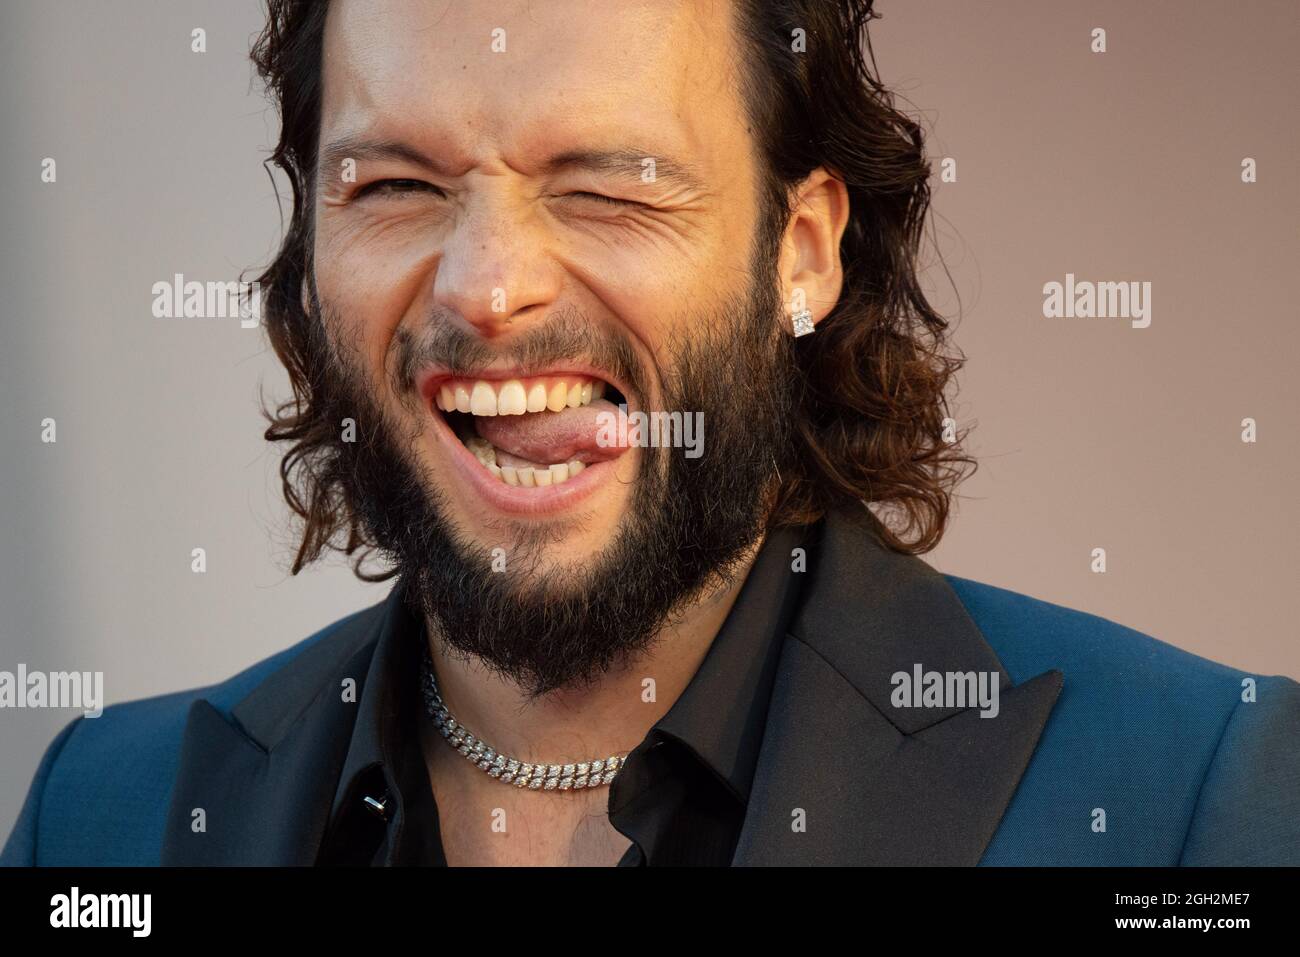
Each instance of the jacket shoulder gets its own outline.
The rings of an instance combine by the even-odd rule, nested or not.
[[[1097,615],[1038,599],[1022,593],[955,576],[944,575],[973,620],[1016,682],[1056,667],[1079,683],[1101,682],[1122,677],[1128,682],[1165,688],[1200,682],[1237,687],[1247,673],[1182,650],[1157,638]]]
[[[1295,864],[1300,853],[1299,759],[1293,732],[1300,726],[1300,685],[1288,677],[1256,675],[1189,653],[1151,636],[1102,617],[968,579],[944,576],[1016,684],[1054,668],[1064,673],[1063,689],[1022,782],[986,855],[986,863],[1105,864],[1253,863],[1272,854]]]
[[[78,716],[62,729],[45,751],[17,820],[0,857],[0,865],[18,866],[151,865],[159,861],[163,827],[190,707],[201,698],[229,718],[234,706],[257,691],[270,677],[339,654],[355,640],[356,629],[348,626],[364,622],[376,609],[368,608],[333,622],[290,647],[257,662],[223,682],[107,706],[97,718]]]

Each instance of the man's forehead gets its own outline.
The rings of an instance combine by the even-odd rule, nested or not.
[[[436,140],[449,166],[468,165],[480,158],[470,155],[486,141],[500,142],[504,148],[544,152],[556,142],[619,146],[635,144],[681,154],[703,167],[734,154],[736,130],[745,128],[735,84],[730,0],[333,0],[324,33],[322,143],[344,136]]]

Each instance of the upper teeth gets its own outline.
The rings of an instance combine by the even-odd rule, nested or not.
[[[587,404],[604,394],[605,382],[587,377],[563,376],[508,380],[500,382],[485,380],[451,380],[441,384],[435,401],[438,409],[465,412],[477,416],[516,415],[547,410],[555,411]]]

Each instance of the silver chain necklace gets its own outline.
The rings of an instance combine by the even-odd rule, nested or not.
[[[506,783],[513,783],[516,787],[534,790],[572,790],[609,785],[623,765],[627,755],[609,757],[588,762],[565,764],[536,764],[523,762],[500,753],[477,738],[455,719],[445,705],[438,690],[429,653],[426,647],[421,660],[421,688],[427,713],[446,742],[490,776]]]

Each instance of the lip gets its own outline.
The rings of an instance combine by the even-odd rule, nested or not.
[[[433,418],[439,439],[450,452],[453,464],[463,480],[468,484],[491,506],[502,512],[528,517],[542,517],[569,509],[590,497],[612,471],[623,456],[589,465],[577,475],[558,485],[526,487],[508,485],[491,474],[468,449],[454,433],[444,415],[433,406],[432,397],[439,383],[455,376],[445,372],[427,373],[420,381],[420,395],[425,398],[425,411]],[[532,376],[549,375],[582,374],[611,381],[593,371],[587,372],[575,366],[561,369],[529,372]],[[502,379],[524,377],[512,372],[502,375]],[[490,379],[487,375],[478,374],[477,378]]]

